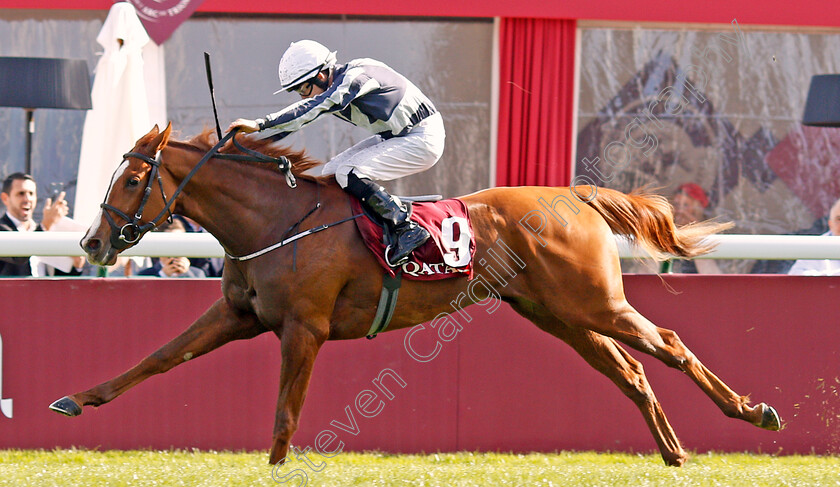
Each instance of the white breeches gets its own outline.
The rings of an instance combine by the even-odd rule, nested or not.
[[[424,171],[432,167],[440,158],[444,149],[445,132],[441,113],[436,113],[418,123],[407,135],[384,139],[378,135],[370,136],[337,155],[324,165],[318,167],[322,170],[317,175],[335,175],[337,181],[342,188],[346,188],[348,173],[353,169],[357,176],[384,181],[395,179]]]

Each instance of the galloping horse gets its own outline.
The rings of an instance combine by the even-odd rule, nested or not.
[[[57,400],[50,408],[71,417],[81,414],[83,406],[101,406],[146,379],[235,340],[248,339],[270,331],[281,340],[282,367],[270,463],[284,461],[298,421],[318,351],[325,341],[365,337],[376,312],[382,283],[382,271],[353,224],[344,224],[296,241],[296,248],[279,248],[249,260],[231,259],[263,249],[283,239],[290,228],[313,228],[353,217],[347,195],[329,178],[309,178],[302,173],[317,163],[302,153],[241,137],[242,143],[268,154],[287,157],[301,184],[294,190],[276,166],[224,160],[211,153],[215,136],[208,130],[188,142],[170,140],[171,123],[162,133],[157,126],[140,139],[115,172],[99,216],[80,242],[91,263],[102,265],[112,264],[118,256],[171,211],[192,218],[216,237],[227,253],[222,280],[223,296],[184,332],[121,375],[95,387]],[[625,300],[618,253],[613,233],[624,234],[655,253],[690,258],[712,250],[703,238],[727,227],[711,221],[675,228],[670,204],[661,196],[636,192],[630,194],[589,186],[585,196],[580,188],[500,187],[463,196],[473,224],[476,249],[474,269],[505,302],[544,331],[566,342],[597,370],[613,381],[640,409],[667,465],[681,466],[688,458],[656,399],[640,365],[618,342],[653,356],[688,375],[727,415],[769,430],[780,430],[780,419],[773,408],[763,403],[752,407],[701,363],[672,330],[656,327]],[[389,330],[420,324],[452,309],[452,297],[464,295],[469,283],[467,276],[443,280],[404,282]],[[536,234],[526,215],[540,205],[538,201],[554,203],[555,219],[544,218]],[[507,281],[481,257],[489,252],[519,272]],[[228,141],[219,152],[234,153],[240,151]],[[509,252],[494,252],[490,247],[501,242]],[[473,304],[459,297],[457,306]]]

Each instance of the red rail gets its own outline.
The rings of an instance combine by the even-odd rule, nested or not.
[[[233,344],[148,381],[99,409],[87,409],[80,418],[65,418],[47,410],[50,403],[61,396],[83,390],[124,371],[187,326],[221,295],[218,281],[211,280],[0,280],[2,355],[2,398],[13,399],[13,418],[0,415],[0,448],[96,447],[102,449],[160,448],[267,449],[270,445],[279,375],[280,345],[272,334]],[[396,452],[471,450],[552,451],[562,449],[649,451],[656,447],[632,402],[561,342],[545,334],[504,307],[490,316],[480,307],[467,308],[474,319],[429,362],[418,362],[406,351],[403,340],[407,330],[387,333],[373,340],[328,343],[319,356],[295,446],[314,446],[319,433],[321,446],[335,449],[342,441],[346,450],[375,449]],[[656,324],[675,330],[700,359],[735,390],[775,406],[787,425],[781,433],[768,432],[724,416],[686,376],[647,357],[641,357],[654,389],[686,449],[796,453],[840,453],[840,318],[835,311],[840,278],[769,276],[664,276],[677,293],[669,292],[657,276],[626,276],[628,298]],[[421,329],[411,339],[416,353],[430,356],[437,338]]]

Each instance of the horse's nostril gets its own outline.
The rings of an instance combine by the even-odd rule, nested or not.
[[[84,249],[89,252],[93,252],[99,249],[101,245],[101,244],[100,240],[96,239],[89,239],[84,245]]]

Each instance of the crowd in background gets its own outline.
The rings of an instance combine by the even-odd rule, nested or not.
[[[691,182],[680,184],[670,198],[674,211],[674,222],[679,226],[714,218],[717,216],[709,213],[710,203],[708,193],[698,184]],[[758,260],[752,266],[750,273],[757,274],[822,275],[840,275],[840,260],[819,259],[821,260]],[[680,259],[667,262],[664,266],[652,261],[624,261],[622,267],[624,272],[642,273],[669,272],[695,274],[724,274],[716,259],[702,259],[686,260]],[[840,198],[833,205],[828,216],[817,220],[811,227],[794,233],[801,235],[812,235],[835,236],[840,235]]]
[[[51,277],[84,276],[184,278],[221,277],[224,258],[161,257],[157,258],[120,257],[115,265],[102,269],[86,263],[83,257],[51,258],[27,257],[0,257],[0,277]],[[69,208],[62,192],[45,199],[42,222],[35,222],[35,211],[38,203],[37,186],[31,176],[15,172],[4,179],[0,196],[6,211],[0,219],[0,231],[45,231],[58,230],[68,219]],[[710,205],[708,193],[699,184],[689,182],[679,185],[670,198],[674,211],[674,221],[679,226],[714,218],[708,212]],[[793,275],[840,275],[840,260],[768,260],[755,262],[751,273],[772,274],[786,273]],[[670,261],[666,266],[650,261],[626,261],[622,263],[624,272],[649,273],[663,272],[704,274],[723,274],[715,259],[680,260]],[[840,198],[831,208],[829,215],[816,221],[812,227],[795,233],[806,235],[840,236]],[[203,232],[196,222],[176,214],[172,221],[161,224],[154,230],[165,232]]]
[[[51,258],[32,256],[5,257],[0,255],[0,277],[56,277],[79,276],[103,276],[184,278],[221,277],[223,265],[223,258],[194,258],[178,257],[138,258],[120,257],[115,265],[100,269],[85,262],[85,257],[63,257]],[[35,218],[38,201],[38,191],[36,181],[29,175],[18,172],[7,176],[3,181],[0,197],[6,210],[0,220],[0,231],[58,231],[78,230],[82,227],[68,218],[69,208],[64,191],[46,198],[40,224]],[[175,215],[172,219],[156,227],[155,231],[170,232],[203,232],[202,228],[195,222],[183,216]]]

